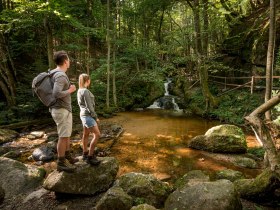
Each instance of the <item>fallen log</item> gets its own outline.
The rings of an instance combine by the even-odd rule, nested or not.
[[[46,125],[53,124],[55,125],[53,119],[51,118],[48,118],[44,119],[40,119],[28,121],[15,123],[14,124],[4,125],[0,126],[0,129],[17,129],[29,127],[34,126]]]

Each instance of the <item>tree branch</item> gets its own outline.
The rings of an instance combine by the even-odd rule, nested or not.
[[[260,106],[251,113],[250,116],[259,116],[263,114],[267,111],[271,109],[280,102],[280,94],[278,94],[278,95],[272,98]]]
[[[191,8],[194,9],[194,7],[191,3],[190,0],[186,0],[186,1]]]
[[[272,108],[280,102],[280,94],[278,94],[278,95],[272,98],[263,104],[253,111],[250,115],[245,117],[245,119],[252,127],[255,133],[260,139],[266,152],[270,167],[271,171],[277,171],[277,174],[280,169],[280,157],[276,148],[274,142],[267,125],[265,123],[261,118],[264,114],[264,113]]]

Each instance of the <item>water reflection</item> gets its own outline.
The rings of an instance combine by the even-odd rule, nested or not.
[[[260,171],[251,169],[244,169],[222,161],[218,161],[214,159],[205,152],[187,148],[187,141],[198,135],[202,135],[210,128],[219,124],[217,121],[210,121],[196,117],[186,117],[181,114],[177,114],[170,111],[162,110],[150,110],[141,112],[128,112],[120,113],[115,117],[109,120],[120,124],[124,127],[125,131],[122,136],[112,149],[112,156],[116,157],[120,163],[119,175],[130,172],[153,173],[157,178],[167,179],[171,182],[182,176],[189,171],[198,169],[207,171],[210,175],[215,171],[229,168],[242,171],[248,177],[255,177]],[[251,135],[249,147],[257,144],[256,140]]]

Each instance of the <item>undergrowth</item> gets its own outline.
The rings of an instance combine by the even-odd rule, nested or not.
[[[224,122],[239,125],[244,125],[245,121],[244,122],[244,117],[248,115],[255,109],[263,103],[263,98],[262,93],[258,92],[258,93],[251,94],[247,89],[241,90],[237,90],[226,93],[220,96],[216,96],[221,92],[216,86],[211,89],[212,94],[218,98],[219,102],[218,107],[206,110],[206,105],[202,93],[201,89],[196,89],[192,94],[189,107],[193,113],[212,119],[215,119]]]

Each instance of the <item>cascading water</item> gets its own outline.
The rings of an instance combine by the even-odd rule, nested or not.
[[[178,112],[180,112],[182,111],[179,107],[175,100],[174,96],[170,95],[168,90],[169,84],[173,81],[169,78],[167,78],[167,80],[164,84],[165,91],[164,96],[160,98],[153,102],[153,104],[146,108],[151,109],[170,109],[174,110]]]
[[[168,87],[171,82],[172,82],[171,79],[167,78],[167,82],[164,83],[165,90],[165,94],[163,95],[168,96],[169,94]]]

